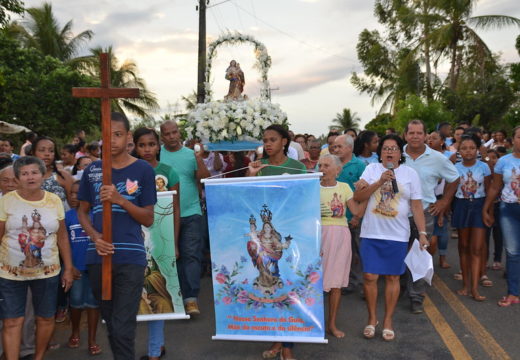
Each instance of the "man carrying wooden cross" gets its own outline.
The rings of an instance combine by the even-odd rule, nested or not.
[[[143,286],[146,257],[141,225],[149,227],[153,224],[154,218],[153,208],[156,201],[155,177],[153,168],[144,161],[135,158],[128,154],[127,147],[130,137],[129,120],[121,113],[111,113],[111,141],[102,145],[111,147],[112,175],[112,185],[102,185],[102,161],[96,161],[86,168],[82,177],[78,198],[80,202],[78,217],[83,228],[91,239],[87,252],[86,263],[88,264],[89,278],[95,297],[101,301],[101,315],[106,322],[113,359],[135,359],[135,345],[136,318]],[[111,300],[101,300],[101,290],[102,256],[112,256],[112,279],[111,283],[112,293]],[[105,241],[102,234],[103,220],[102,201],[111,202],[113,243]],[[90,215],[92,209],[92,221]]]

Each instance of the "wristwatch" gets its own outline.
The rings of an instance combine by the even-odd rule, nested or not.
[[[420,231],[419,234],[422,235],[428,236],[426,235],[428,234],[424,231]]]

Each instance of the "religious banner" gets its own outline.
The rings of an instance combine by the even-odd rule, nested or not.
[[[145,279],[137,319],[139,321],[178,319],[186,319],[190,318],[185,313],[177,272],[174,239],[173,198],[176,193],[175,191],[157,192],[157,202],[154,209],[154,224],[150,227],[142,227],[144,234],[147,257],[147,266],[145,270]]]
[[[320,252],[321,229],[320,224],[320,197],[319,174],[296,175],[219,179],[205,180],[205,184],[211,251],[216,327],[215,340],[271,341],[325,343],[322,274]]]

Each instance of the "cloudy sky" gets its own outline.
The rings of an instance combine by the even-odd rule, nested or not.
[[[359,33],[365,28],[375,29],[379,26],[373,17],[373,0],[211,0],[207,14],[207,44],[228,30],[249,34],[265,44],[273,61],[269,77],[273,89],[272,98],[287,112],[292,129],[297,133],[306,132],[318,135],[326,132],[332,118],[346,106],[357,113],[364,124],[374,117],[379,106],[371,106],[369,97],[359,94],[349,82],[352,71],[360,71],[355,49]],[[181,97],[188,95],[196,89],[198,23],[197,0],[149,0],[145,1],[125,0],[52,0],[53,9],[61,24],[73,19],[75,32],[91,29],[95,34],[88,47],[112,45],[119,60],[130,59],[136,62],[149,88],[157,94],[163,111],[175,111]],[[258,71],[253,68],[254,56],[252,45],[243,45],[236,47],[220,46],[212,71],[213,88],[216,98],[222,98],[227,92],[228,83],[224,78],[225,69],[231,58],[240,62],[246,77],[245,93],[252,97],[258,95]],[[513,44],[520,31],[517,27],[499,31],[479,32],[493,51],[502,53],[503,62],[520,61]],[[520,8],[515,0],[479,0],[473,15],[504,14],[520,17]],[[39,6],[44,2],[35,0],[25,0],[26,7]]]

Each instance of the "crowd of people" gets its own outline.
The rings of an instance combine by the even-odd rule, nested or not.
[[[71,330],[66,347],[81,348],[80,325],[82,313],[86,312],[88,327],[87,350],[91,356],[103,351],[95,340],[100,316],[106,322],[109,341],[114,359],[135,359],[136,317],[143,287],[146,256],[141,226],[152,226],[157,192],[175,190],[179,194],[174,202],[174,241],[180,285],[186,313],[193,316],[200,314],[198,303],[201,276],[206,272],[210,256],[202,179],[212,177],[268,176],[321,171],[321,197],[323,287],[327,295],[326,331],[333,337],[344,338],[338,314],[342,294],[361,286],[367,307],[367,322],[361,333],[368,339],[375,338],[379,324],[377,315],[378,277],[385,278],[385,312],[382,322],[382,338],[389,342],[397,337],[392,320],[402,286],[406,287],[412,313],[421,314],[427,285],[423,279],[414,282],[403,261],[413,241],[417,239],[422,250],[438,255],[439,269],[448,269],[447,252],[450,239],[458,237],[459,267],[454,275],[463,282],[457,294],[481,301],[487,300],[481,288],[495,285],[487,276],[487,270],[503,270],[502,253],[506,253],[507,294],[497,302],[503,308],[520,302],[520,126],[508,134],[504,131],[488,132],[463,123],[454,128],[446,122],[430,130],[419,119],[408,123],[401,137],[391,128],[385,134],[349,129],[342,132],[331,131],[323,143],[313,135],[294,133],[279,125],[271,125],[263,132],[263,146],[248,152],[212,152],[197,141],[184,141],[175,121],[164,121],[159,129],[140,128],[130,132],[129,120],[122,114],[113,112],[111,120],[112,185],[102,185],[101,144],[97,141],[87,143],[83,130],[59,149],[55,139],[30,133],[17,155],[13,140],[0,138],[0,317],[2,321],[3,359],[33,358],[39,360],[56,345],[53,336],[55,324],[70,316]],[[148,321],[148,352],[141,360],[156,360],[165,354],[164,320]],[[101,301],[101,258],[112,254],[112,301]],[[293,359],[294,343],[275,343],[262,353],[263,358]],[[105,200],[112,204],[113,242],[106,242],[102,234],[102,204]],[[490,257],[491,239],[495,253]]]

